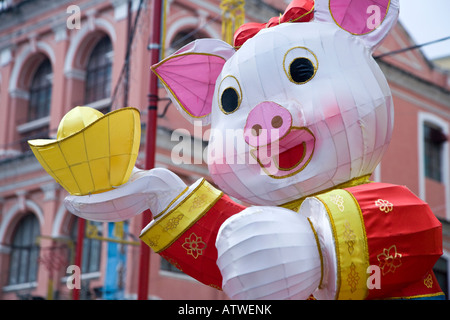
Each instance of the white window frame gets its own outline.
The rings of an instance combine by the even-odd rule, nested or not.
[[[419,182],[419,197],[426,202],[426,182],[424,156],[425,149],[424,134],[424,125],[427,123],[431,124],[441,129],[444,134],[448,137],[450,137],[449,133],[450,131],[448,122],[439,117],[434,114],[426,112],[419,112],[418,117],[418,150],[419,176],[418,174]],[[446,220],[450,221],[450,172],[449,141],[447,140],[443,145],[442,173],[442,183],[445,188],[445,216]]]

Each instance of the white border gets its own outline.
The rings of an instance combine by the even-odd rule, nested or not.
[[[426,201],[425,165],[423,156],[425,148],[424,143],[424,133],[423,127],[426,122],[437,126],[442,129],[443,133],[449,137],[449,126],[448,122],[437,116],[431,113],[420,111],[418,113],[418,160],[419,166],[418,170],[419,188],[419,196],[422,200]],[[446,141],[443,146],[442,172],[443,178],[442,182],[445,188],[445,201],[446,213],[445,217],[447,221],[450,221],[450,175],[449,168],[450,164],[449,149],[449,141]]]

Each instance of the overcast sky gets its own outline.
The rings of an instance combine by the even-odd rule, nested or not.
[[[406,29],[416,44],[420,44],[446,37],[450,36],[450,0],[400,0],[400,21]],[[450,39],[437,44],[433,44],[422,48],[423,52],[430,60],[441,57],[450,56]]]

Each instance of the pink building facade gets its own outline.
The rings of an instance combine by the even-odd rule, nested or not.
[[[143,167],[145,156],[145,137],[150,70],[148,45],[151,31],[151,1],[130,0],[56,1],[35,1],[5,1],[0,10],[0,299],[73,299],[68,266],[73,265],[77,242],[77,218],[69,213],[62,204],[67,193],[44,172],[25,142],[33,138],[54,138],[62,116],[75,106],[86,105],[108,112],[126,106],[132,106],[140,110],[143,133],[137,167]],[[441,285],[448,295],[450,268],[450,155],[449,147],[450,117],[450,72],[437,68],[417,50],[379,57],[378,61],[390,83],[395,102],[395,127],[390,147],[382,162],[372,176],[373,180],[405,185],[429,204],[444,226],[444,254],[437,264],[435,270]],[[81,299],[136,299],[139,286],[139,270],[141,215],[118,225],[89,222],[83,243]],[[189,185],[201,177],[208,177],[207,165],[202,160],[203,150],[207,145],[207,132],[191,126],[168,101],[165,91],[161,87],[158,120],[156,166],[172,169]],[[166,56],[195,38],[221,38],[221,12],[219,0],[165,0],[165,7],[162,55]],[[180,272],[157,255],[151,253],[148,299],[228,299],[223,292],[203,285]],[[265,21],[283,11],[287,1],[268,1],[246,0],[246,21]],[[415,45],[399,23],[374,55],[378,56]],[[172,153],[179,140],[189,133],[192,137],[191,164],[174,161]],[[125,63],[129,46],[129,65]],[[107,241],[120,238],[121,242]]]

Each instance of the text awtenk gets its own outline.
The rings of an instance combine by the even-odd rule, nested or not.
[[[225,314],[234,315],[266,315],[270,315],[271,313],[270,309],[271,305],[266,305],[240,304],[233,304],[229,305],[225,305],[222,309],[222,315],[227,315]]]

